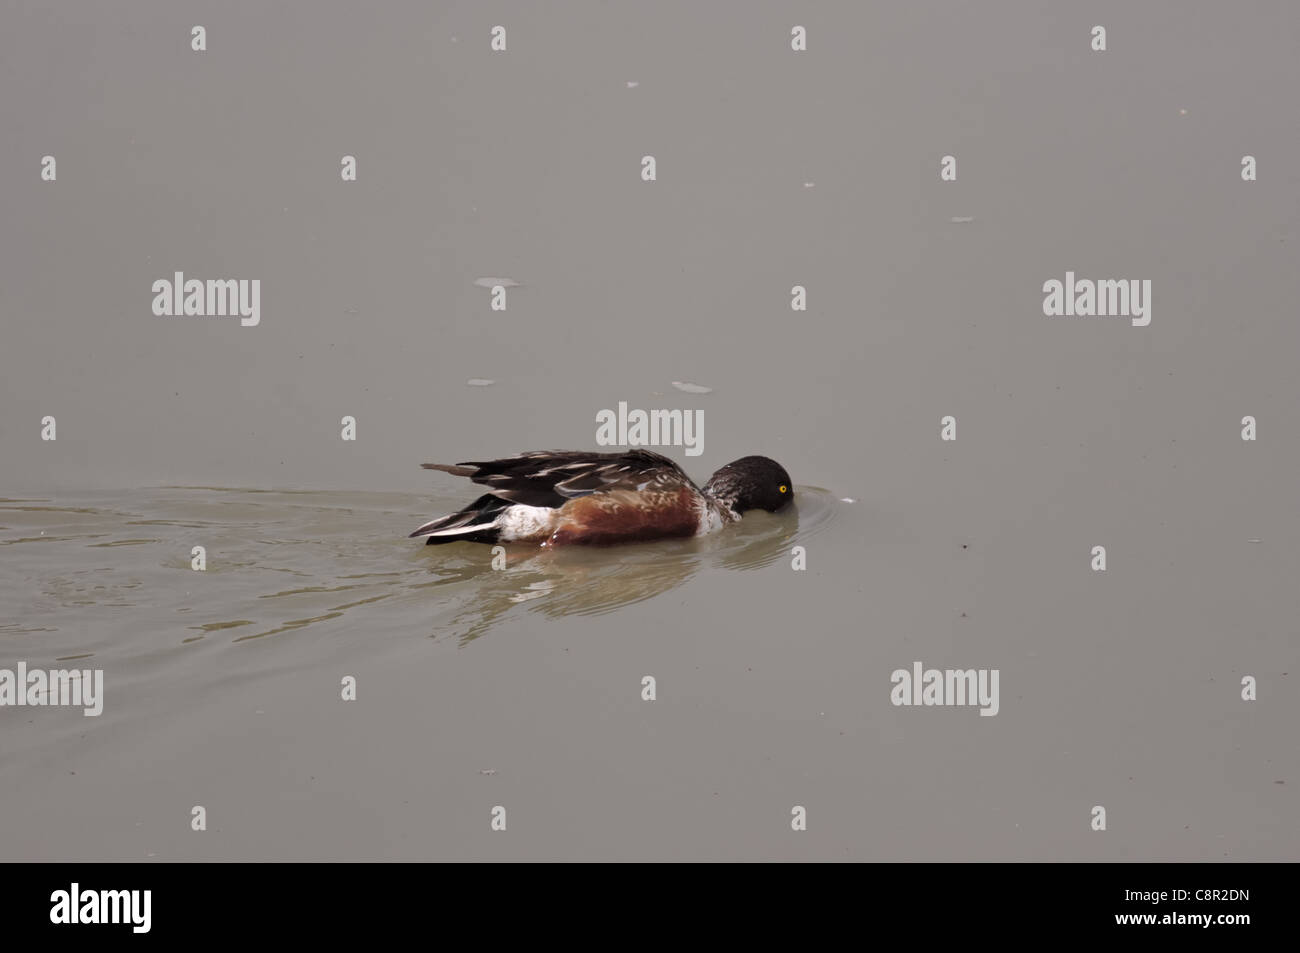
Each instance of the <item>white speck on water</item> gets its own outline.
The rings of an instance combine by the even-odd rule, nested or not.
[[[713,388],[689,382],[673,381],[672,384],[675,388],[686,393],[701,394],[707,394],[712,392]]]
[[[503,287],[518,287],[520,283],[510,278],[488,277],[480,277],[473,282],[478,287],[491,288],[499,285]]]
[[[815,182],[804,182],[803,185],[804,188],[809,189],[815,187]]]
[[[626,85],[628,89],[629,88],[634,88],[640,85],[638,81],[627,81]]]
[[[974,222],[974,217],[959,217],[955,216],[950,219],[951,224],[964,224]]]
[[[1262,541],[1261,539],[1257,538],[1251,538],[1247,540],[1250,543],[1261,543]]]
[[[493,385],[495,381],[491,379],[473,378],[466,381],[468,386],[484,387]]]
[[[844,497],[846,498],[841,498],[841,502],[853,503],[857,501],[853,498]]]
[[[1188,110],[1185,108],[1180,108],[1179,110],[1179,114],[1184,116],[1188,114]]]

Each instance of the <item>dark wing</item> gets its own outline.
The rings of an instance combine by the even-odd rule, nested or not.
[[[657,453],[637,449],[618,453],[594,453],[582,451],[536,451],[491,461],[462,463],[455,466],[425,463],[422,467],[469,477],[476,483],[486,486],[492,495],[512,502],[535,506],[559,507],[570,499],[609,490],[668,489],[695,485],[675,462]]]

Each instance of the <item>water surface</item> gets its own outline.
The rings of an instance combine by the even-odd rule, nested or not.
[[[28,651],[54,658],[131,658],[140,652],[158,653],[168,631],[178,647],[200,641],[236,643],[288,634],[311,639],[327,622],[351,629],[404,624],[433,638],[453,638],[462,644],[485,634],[511,613],[535,613],[547,619],[606,613],[668,592],[696,576],[766,567],[823,529],[841,504],[823,489],[800,487],[795,507],[780,514],[757,512],[709,537],[607,548],[571,547],[555,551],[520,545],[505,546],[505,568],[493,569],[492,547],[467,542],[428,548],[405,534],[429,516],[461,507],[466,496],[360,492],[261,490],[215,487],[166,487],[127,492],[0,500],[6,559],[0,562],[0,588],[23,596],[8,603],[0,634],[41,637],[23,643]],[[193,570],[194,546],[204,546],[205,569]]]

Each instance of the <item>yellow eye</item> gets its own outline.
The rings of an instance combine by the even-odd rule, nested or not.
[[[789,488],[785,485],[781,485],[779,488],[779,492],[783,494],[787,493]]]

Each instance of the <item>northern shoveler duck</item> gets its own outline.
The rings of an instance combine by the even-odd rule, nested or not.
[[[491,490],[458,512],[432,520],[410,533],[411,538],[424,536],[431,545],[463,540],[483,543],[534,542],[546,547],[574,544],[598,545],[705,534],[737,520],[746,510],[759,509],[775,512],[791,502],[794,487],[786,470],[768,457],[746,456],[720,469],[699,489],[673,460],[651,451],[636,449],[627,452],[537,451],[491,461],[451,465],[424,463],[422,467],[468,477]]]

